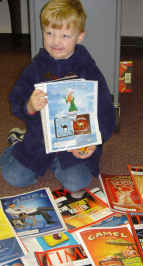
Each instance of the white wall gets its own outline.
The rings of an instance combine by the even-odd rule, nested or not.
[[[121,10],[122,10],[121,15],[121,36],[143,36],[143,0],[121,0],[122,7]]]
[[[27,0],[21,0],[21,14],[22,18],[21,16],[22,29],[22,33],[29,33],[29,30],[28,17],[27,4]]]
[[[143,0],[121,0],[122,4],[121,21],[121,35],[124,36],[143,36]],[[10,17],[9,12],[7,0],[4,0],[0,2],[0,33],[11,33]],[[28,23],[27,8],[27,0],[21,0],[21,4],[22,24],[22,33],[28,33],[29,31]],[[117,0],[116,0],[114,1],[119,1]]]
[[[0,2],[0,33],[11,33],[11,27],[10,16],[9,11],[8,4],[7,0],[4,0]],[[28,21],[27,4],[27,0],[21,0],[21,17],[22,29],[22,33],[28,33],[29,31]]]
[[[9,15],[8,4],[6,0],[4,0],[0,2],[0,33],[11,33],[10,17]]]

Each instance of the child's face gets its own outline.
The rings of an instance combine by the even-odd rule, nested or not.
[[[44,47],[49,54],[55,59],[66,59],[70,57],[74,52],[75,46],[82,41],[84,37],[84,33],[79,33],[79,31],[73,27],[67,28],[65,24],[61,29],[57,29],[53,28],[49,25],[50,26],[47,26],[43,32],[43,35]]]

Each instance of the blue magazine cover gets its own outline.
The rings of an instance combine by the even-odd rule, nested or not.
[[[5,266],[24,266],[23,262],[19,259],[17,260],[15,260],[6,264],[2,265]]]
[[[48,233],[60,232],[65,230],[65,225],[57,207],[54,203],[54,200],[51,191],[47,188],[37,190],[14,196],[7,197],[1,198],[1,203],[5,214],[19,236],[23,237],[27,236],[38,235]]]
[[[46,151],[47,153],[80,148],[83,147],[100,144],[102,143],[101,135],[99,129],[97,112],[98,100],[98,82],[96,81],[83,80],[79,79],[75,79],[73,80],[69,80],[53,82],[47,82],[35,84],[35,88],[40,89],[47,93],[48,103],[41,111],[41,116],[44,135]]]
[[[110,217],[104,219],[104,220],[97,223],[92,226],[95,227],[99,227],[97,226],[108,227],[113,227],[115,226],[128,224],[128,216],[127,218],[126,214],[117,213],[113,213]]]

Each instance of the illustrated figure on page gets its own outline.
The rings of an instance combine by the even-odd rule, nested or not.
[[[133,194],[132,196],[133,190],[134,189],[127,187],[118,187],[115,189],[117,189],[116,193],[117,197],[117,201],[116,204],[119,205],[137,206],[138,206],[138,202],[137,204],[133,199]]]
[[[69,108],[69,112],[73,112],[78,110],[78,109],[75,103],[75,96],[74,98],[73,93],[71,90],[71,93],[70,91],[66,97],[66,103],[69,103],[70,104]]]

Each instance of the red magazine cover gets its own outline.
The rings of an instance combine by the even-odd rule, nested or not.
[[[133,68],[133,61],[121,61],[120,64],[120,70],[119,87],[119,93],[123,94],[124,93],[131,93],[132,91],[133,86],[132,85]]]
[[[100,180],[107,198],[108,202],[109,205],[112,210],[122,212],[142,212],[143,208],[142,207],[142,199],[134,179],[133,176],[129,175],[113,175],[101,174],[100,176]]]
[[[72,197],[70,192],[64,189],[60,189],[52,192],[63,219],[69,232],[73,232],[80,229],[81,228],[92,224],[102,220],[106,217],[109,217],[113,213],[106,203],[98,197],[93,194],[93,193],[86,189],[84,194],[80,199],[76,198],[76,199]]]
[[[143,166],[138,166],[130,165],[129,163],[128,167],[130,175],[132,175],[137,185],[139,191],[143,199]]]
[[[77,232],[76,234],[91,261],[92,265],[99,266],[103,265],[104,266],[108,265],[109,266],[113,265],[118,266],[128,265],[133,266],[142,266],[142,262],[138,247],[130,230],[130,229],[129,225],[125,225],[123,226],[111,227],[107,227],[85,228]]]
[[[80,265],[82,266],[87,265],[90,263],[88,258],[86,254],[81,245],[70,245],[72,246],[68,246],[54,249],[45,251],[37,252],[35,252],[36,257],[38,262],[40,266],[61,266]]]

